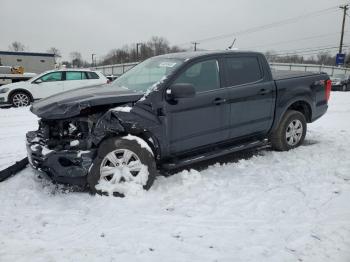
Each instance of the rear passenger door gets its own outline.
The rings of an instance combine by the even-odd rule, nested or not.
[[[64,90],[67,91],[78,88],[82,87],[87,86],[89,85],[89,81],[85,72],[81,71],[66,71],[65,73]]]
[[[228,102],[230,109],[230,115],[229,126],[231,139],[266,134],[272,125],[274,112],[275,92],[275,87],[274,83],[264,72],[262,65],[262,61],[255,55],[238,55],[230,57],[224,57],[225,81],[224,85],[228,92]]]
[[[167,124],[166,128],[168,141],[170,146],[170,153],[174,154],[199,147],[208,145],[223,141],[228,139],[228,130],[223,128],[227,121],[228,115],[228,107],[225,103],[226,99],[226,92],[224,88],[221,88],[219,68],[219,64],[217,59],[210,59],[197,62],[188,66],[177,78],[173,83],[188,83],[193,85],[196,91],[195,97],[179,99],[174,103],[166,102],[166,108]]]

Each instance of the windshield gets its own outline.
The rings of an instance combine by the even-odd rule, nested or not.
[[[183,64],[183,60],[177,59],[158,57],[147,59],[147,60],[139,64],[125,73],[113,82],[111,83],[115,87],[122,87],[127,88],[131,90],[145,92],[158,82],[169,75],[182,64]]]
[[[336,74],[335,73],[334,78],[344,79],[347,77],[343,74]]]

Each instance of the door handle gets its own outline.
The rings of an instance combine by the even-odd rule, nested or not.
[[[214,99],[213,103],[217,105],[218,105],[222,104],[226,102],[226,99],[219,98],[215,98],[217,99]]]
[[[257,94],[263,95],[268,94],[270,91],[267,89],[260,89],[259,93]]]

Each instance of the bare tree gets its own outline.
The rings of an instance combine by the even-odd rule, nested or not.
[[[47,52],[55,55],[55,57],[62,57],[61,52],[58,48],[52,47],[48,49]]]
[[[9,50],[12,51],[18,52],[25,51],[25,47],[22,43],[18,41],[15,41],[10,44],[12,45],[9,45]]]
[[[121,48],[116,49],[112,49],[104,58],[100,64],[105,65],[123,63],[141,61],[153,56],[167,53],[172,52],[181,52],[185,50],[177,46],[169,46],[169,42],[163,37],[154,36],[147,42],[139,45],[139,52],[136,52],[137,44],[125,45]]]
[[[153,50],[153,54],[155,55],[159,55],[164,54],[169,52],[169,42],[163,37],[154,36],[148,41],[147,45]]]
[[[183,52],[186,51],[185,49],[181,48],[178,46],[175,45],[171,47],[169,51],[171,53]]]
[[[83,63],[84,64],[81,53],[76,51],[70,53],[71,61],[73,67],[82,67]]]
[[[329,52],[322,51],[317,54],[317,59],[319,64],[330,64],[335,62],[335,59],[333,59]]]

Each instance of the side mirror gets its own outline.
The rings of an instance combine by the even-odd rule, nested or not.
[[[38,84],[40,84],[44,82],[40,79],[35,80],[33,83]]]
[[[189,83],[176,83],[178,84],[174,84],[171,86],[166,91],[167,97],[173,99],[186,98],[190,98],[195,96],[195,89],[193,85]]]

